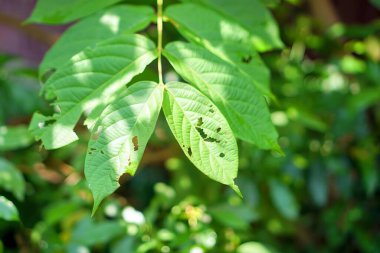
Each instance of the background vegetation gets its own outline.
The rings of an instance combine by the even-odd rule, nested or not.
[[[106,199],[94,217],[90,217],[93,200],[83,176],[83,166],[89,135],[84,126],[75,130],[81,134],[80,141],[58,150],[47,152],[34,142],[26,130],[32,113],[37,110],[48,113],[50,109],[39,96],[40,85],[35,65],[41,57],[40,52],[55,40],[55,35],[66,27],[49,28],[32,25],[21,27],[17,15],[4,11],[19,3],[0,2],[0,48],[3,52],[0,58],[0,170],[0,252],[192,252],[234,252],[243,253],[288,252],[380,252],[380,174],[380,26],[378,1],[266,0],[280,26],[284,49],[262,54],[263,59],[272,72],[271,88],[278,101],[271,104],[272,120],[280,134],[279,143],[287,156],[281,157],[274,153],[258,150],[252,145],[239,142],[240,162],[238,184],[245,198],[241,199],[230,189],[212,181],[196,170],[182,153],[162,116],[144,155],[142,164],[134,177],[125,176],[121,180],[122,186],[113,196]],[[167,41],[182,38],[169,24],[165,24]],[[145,74],[144,79],[156,79],[155,68]],[[29,45],[24,41],[17,45],[11,43],[12,35],[14,40],[25,38],[30,40]],[[153,25],[145,31],[153,39],[157,35]],[[173,78],[171,67],[165,63],[166,78]],[[26,3],[16,8],[31,8]],[[36,53],[25,52],[25,46]]]

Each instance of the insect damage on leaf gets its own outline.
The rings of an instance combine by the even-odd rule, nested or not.
[[[201,116],[199,119],[198,117],[197,127],[201,127],[203,124],[203,119]]]
[[[192,150],[190,146],[187,150],[187,151],[190,157],[191,155],[192,157]]]
[[[138,151],[139,147],[138,142],[138,137],[136,136],[134,136],[132,140],[133,145],[134,147],[134,151]]]
[[[248,64],[249,63],[252,61],[252,56],[250,55],[246,56],[244,56],[241,61],[244,63]]]

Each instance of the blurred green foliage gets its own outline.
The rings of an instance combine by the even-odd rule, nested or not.
[[[281,28],[282,37],[287,47],[281,51],[263,54],[263,59],[272,72],[271,88],[277,99],[272,105],[272,119],[281,134],[280,143],[285,153],[285,157],[258,150],[248,143],[240,143],[240,170],[237,182],[244,196],[241,200],[232,190],[210,180],[198,172],[181,153],[162,116],[144,157],[142,165],[134,178],[122,177],[122,186],[113,196],[108,198],[94,217],[90,217],[92,198],[83,176],[83,164],[88,136],[83,128],[80,142],[56,151],[48,152],[33,144],[23,126],[27,124],[34,110],[47,111],[47,107],[38,96],[39,87],[36,70],[25,67],[22,61],[6,56],[0,57],[0,142],[0,195],[0,248],[0,252],[164,252],[227,252],[250,253],[299,252],[380,252],[380,201],[379,197],[380,139],[380,24],[378,20],[366,25],[352,26],[337,23],[325,32],[312,17],[306,15],[299,1],[265,1],[273,10]],[[169,37],[178,38],[173,28],[168,26]],[[16,221],[17,212],[8,201],[13,201],[19,212],[20,222]],[[166,64],[166,78],[174,75]],[[156,32],[148,29],[147,33],[154,37]],[[145,79],[152,79],[147,72]]]

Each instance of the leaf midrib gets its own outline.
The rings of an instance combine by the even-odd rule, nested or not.
[[[120,156],[127,142],[124,142],[121,147],[117,155],[112,156],[101,164],[99,167],[103,166],[104,163],[113,159]],[[137,117],[133,125],[130,129],[131,129],[130,133],[132,133],[136,126],[139,121],[140,123],[139,119],[143,114],[143,110],[141,110]],[[156,87],[153,88],[151,93],[146,101],[148,102],[144,103],[143,104],[144,110],[150,100],[155,93],[155,92],[158,87],[156,84]],[[126,135],[118,137],[119,138],[126,138],[132,134],[128,134],[130,135]],[[116,173],[117,174],[119,178],[122,175],[118,175],[117,170]],[[129,94],[124,97],[124,98],[128,96]],[[107,127],[111,127],[113,124],[110,126]],[[128,168],[127,166],[126,171]],[[107,145],[108,144],[104,145],[107,146]],[[120,164],[120,162],[118,163]],[[120,165],[118,166],[120,167]]]

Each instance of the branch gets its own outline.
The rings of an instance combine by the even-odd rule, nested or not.
[[[19,19],[0,12],[0,24],[10,27],[23,33],[36,40],[49,46],[53,44],[57,40],[57,36],[50,34],[45,30],[35,25],[22,25],[22,20]]]
[[[308,0],[313,16],[322,24],[324,28],[327,28],[340,21],[340,19],[338,14],[331,1],[332,0]]]

